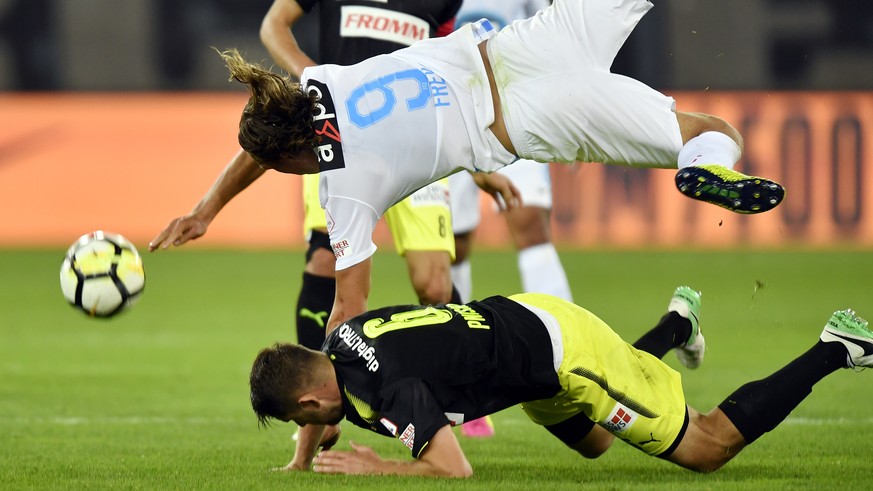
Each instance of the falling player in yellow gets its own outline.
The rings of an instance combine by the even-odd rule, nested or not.
[[[836,311],[824,327],[817,343],[790,363],[766,378],[742,385],[706,414],[686,405],[679,374],[658,359],[670,348],[681,348],[688,333],[698,331],[699,295],[688,287],[680,287],[669,304],[673,310],[635,345],[626,343],[593,313],[557,297],[536,293],[491,298],[463,305],[406,306],[377,309],[346,321],[330,334],[321,352],[295,345],[281,344],[260,351],[249,374],[252,407],[262,424],[270,418],[319,428],[330,427],[342,419],[400,441],[410,449],[413,460],[386,460],[367,447],[352,443],[352,451],[325,450],[311,458],[315,472],[351,474],[396,474],[461,477],[474,473],[451,426],[519,404],[529,417],[586,459],[605,454],[617,437],[640,450],[696,472],[717,471],[758,438],[777,427],[810,393],[817,382],[841,368],[873,367],[873,334],[852,311]]]

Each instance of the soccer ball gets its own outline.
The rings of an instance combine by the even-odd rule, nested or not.
[[[145,280],[145,276],[141,258],[133,244],[120,235],[96,230],[79,238],[68,250],[60,270],[60,281],[63,294],[68,302],[89,316],[105,318],[112,317],[135,304],[143,292]]]

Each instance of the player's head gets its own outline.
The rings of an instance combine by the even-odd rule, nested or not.
[[[258,65],[245,61],[236,49],[219,52],[226,64],[232,79],[247,85],[250,90],[250,98],[244,109],[240,120],[238,139],[241,147],[259,162],[268,164],[279,160],[284,156],[293,156],[315,149],[320,141],[313,128],[313,117],[316,98],[306,93],[299,83],[293,82],[290,78],[267,70]]]
[[[337,424],[342,418],[342,407],[336,386],[336,379],[330,362],[325,354],[299,345],[284,343],[278,343],[270,347],[263,349],[257,356],[253,364],[250,375],[250,396],[252,407],[261,425],[266,426],[271,418],[287,422],[292,420],[301,425],[310,424]]]

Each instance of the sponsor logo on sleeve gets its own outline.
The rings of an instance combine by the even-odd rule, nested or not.
[[[416,42],[430,37],[430,25],[426,21],[415,16],[374,7],[358,6],[342,6],[341,11],[340,37],[360,37],[386,41],[408,46]]]
[[[605,429],[613,433],[620,433],[628,431],[637,419],[638,415],[637,413],[620,403],[616,403],[610,415],[606,420],[603,426]]]
[[[400,441],[405,445],[411,450],[413,449],[414,445],[415,429],[414,424],[410,423],[399,437]]]
[[[315,133],[321,138],[321,142],[315,150],[319,160],[319,168],[320,172],[337,169],[345,167],[344,157],[342,147],[342,138],[337,120],[334,102],[327,85],[317,80],[311,79],[307,81],[306,89],[307,93],[318,98],[313,119]]]

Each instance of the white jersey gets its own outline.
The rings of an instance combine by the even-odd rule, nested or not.
[[[498,30],[516,20],[527,18],[549,5],[549,0],[465,0],[456,16],[456,23],[457,27],[486,18],[490,20]]]
[[[350,66],[324,65],[305,69],[301,81],[306,90],[318,96],[321,102],[314,121],[315,130],[324,139],[317,151],[321,170],[320,201],[326,213],[328,230],[337,261],[336,270],[348,268],[370,257],[376,251],[371,236],[376,223],[388,208],[422,187],[462,169],[494,171],[514,161],[516,157],[506,150],[487,128],[494,122],[493,103],[484,64],[476,45],[496,33],[488,22],[466,26],[446,37],[421,41],[412,46]]]

